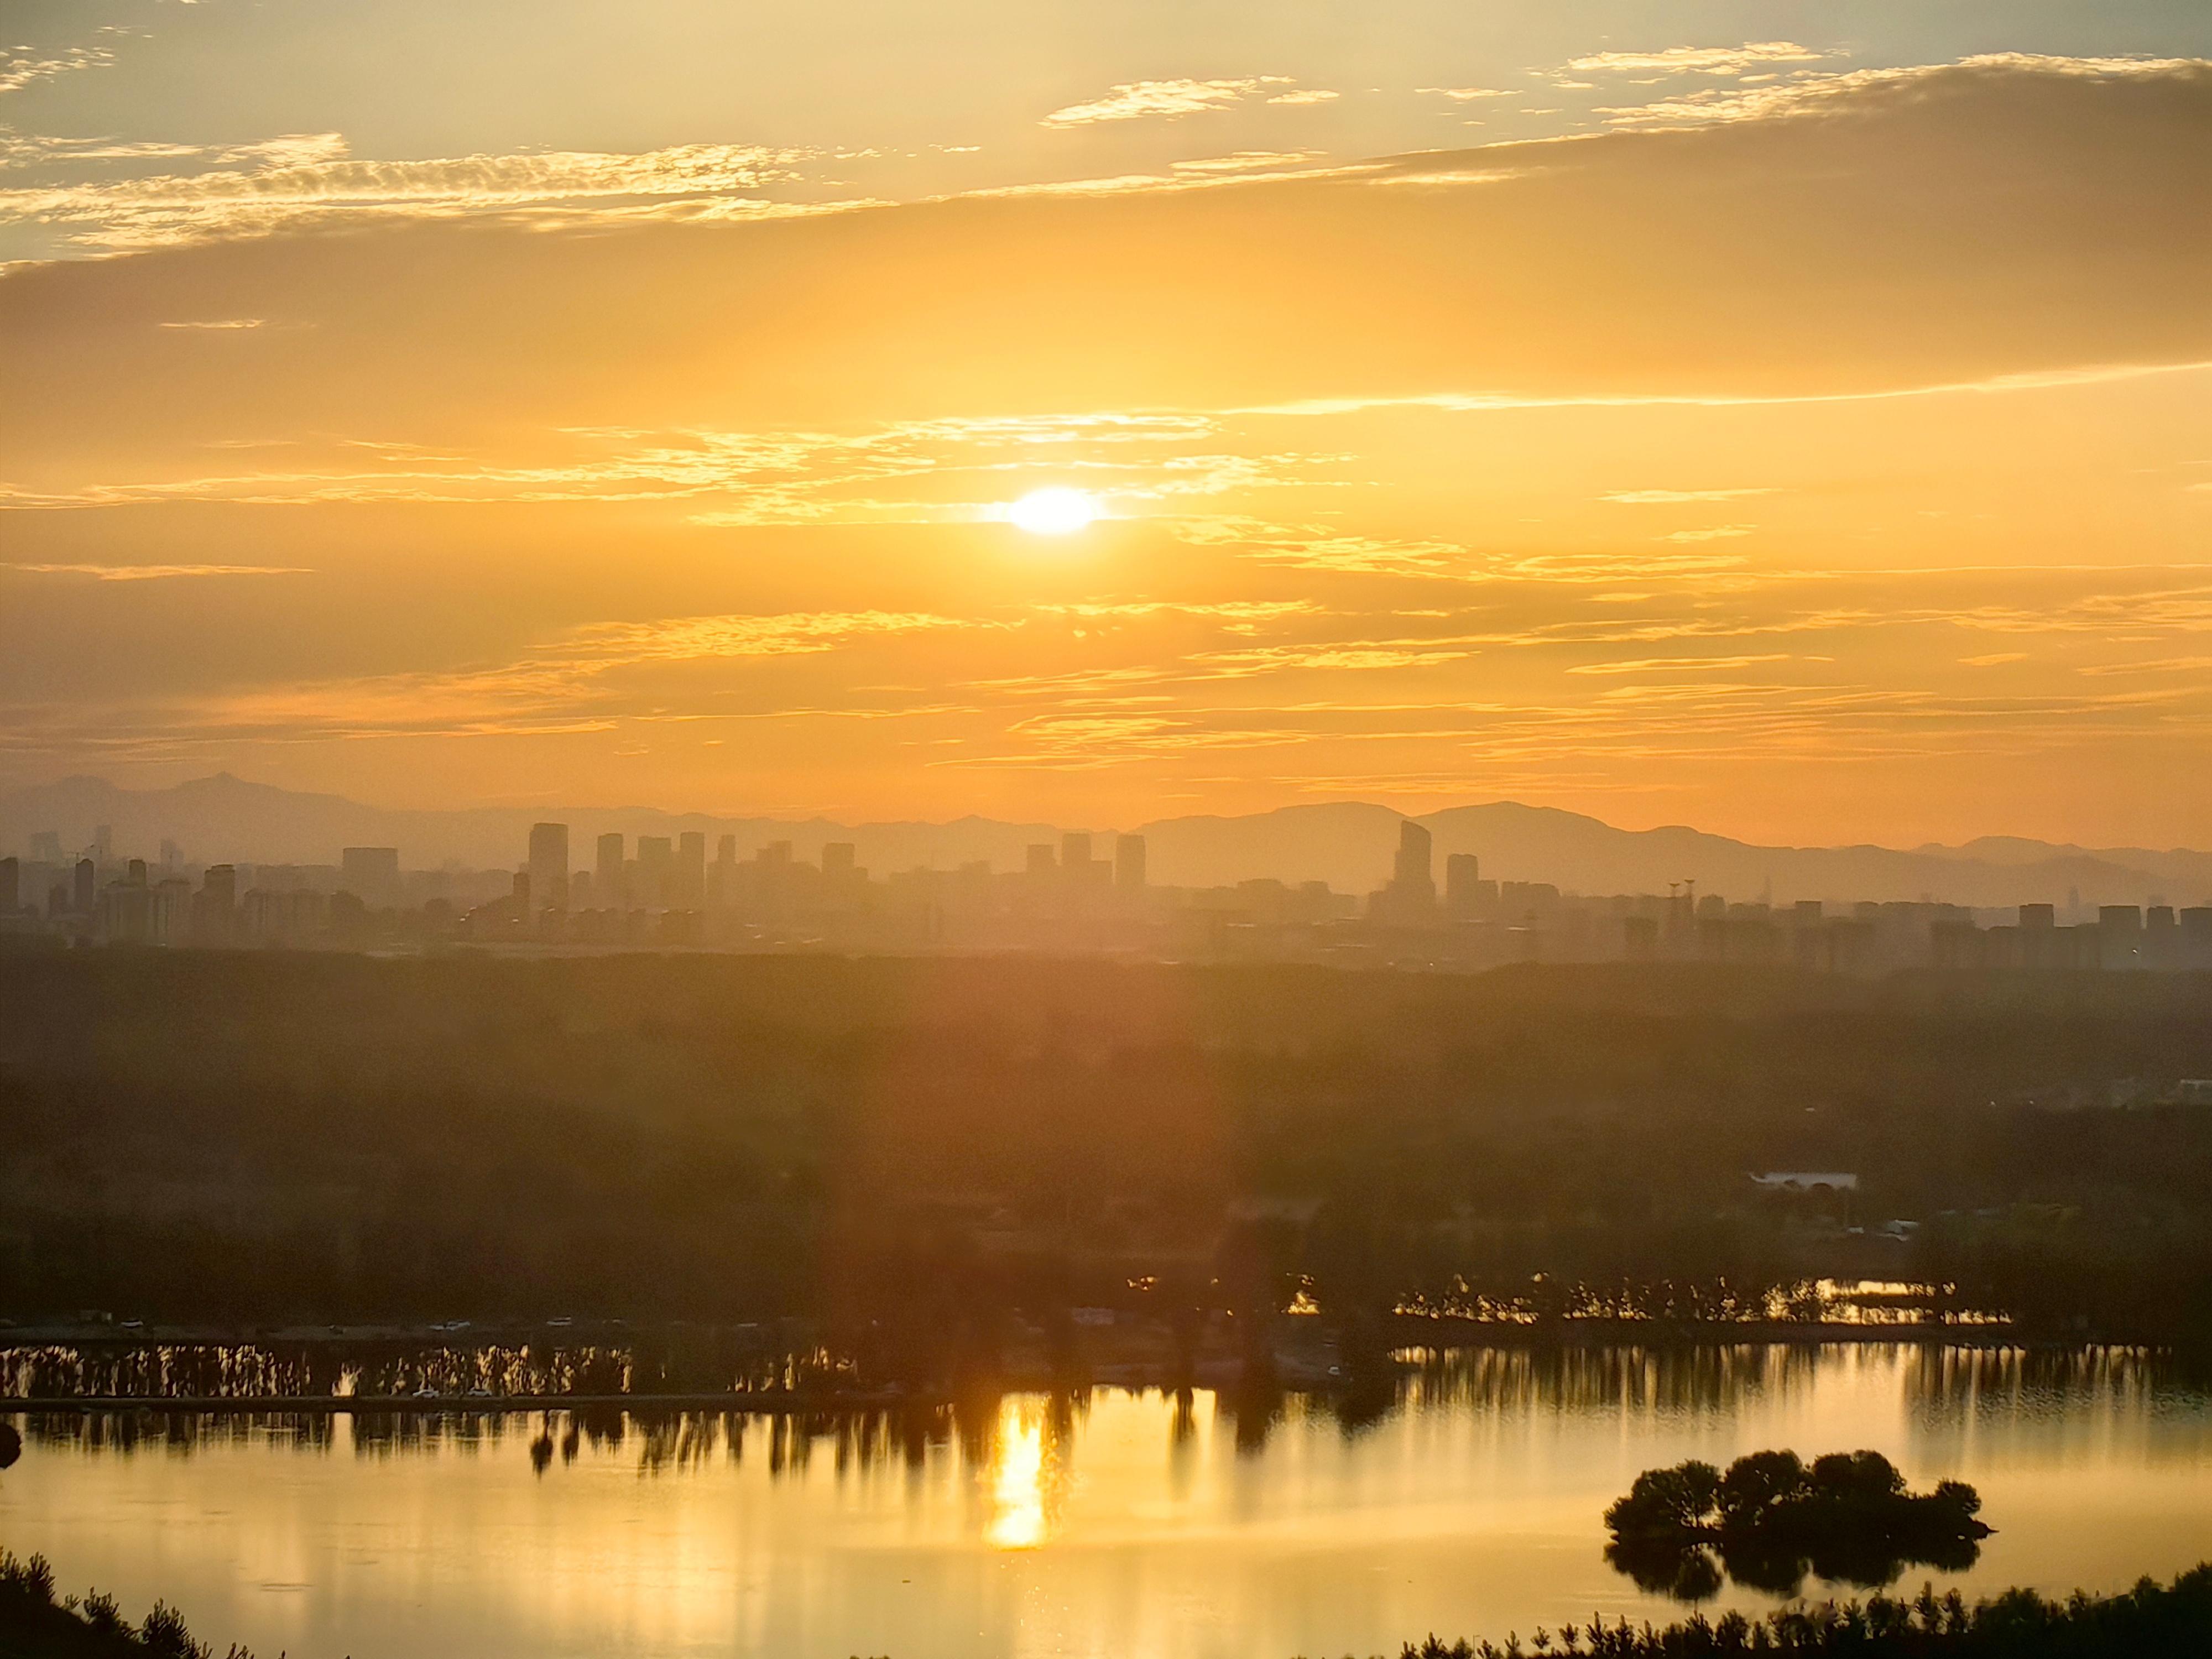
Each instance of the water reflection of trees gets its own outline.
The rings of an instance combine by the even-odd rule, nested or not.
[[[1725,1413],[1760,1397],[1786,1394],[1810,1385],[1826,1350],[1788,1344],[1681,1348],[1577,1346],[1420,1351],[1402,1387],[1401,1404],[1407,1408],[1447,1406],[1500,1414],[1561,1414],[1621,1411],[1714,1415]]]
[[[1907,1397],[1915,1413],[1927,1422],[1958,1423],[1979,1417],[2053,1414],[2088,1402],[2121,1410],[2145,1410],[2167,1404],[2202,1405],[2209,1396],[2204,1381],[2166,1355],[2137,1347],[2095,1346],[2069,1349],[1924,1347],[1911,1351],[1905,1367]]]
[[[684,1328],[618,1343],[423,1343],[350,1341],[269,1343],[30,1345],[0,1348],[0,1398],[286,1399],[348,1397],[631,1395],[720,1393],[734,1395],[850,1390],[859,1381],[853,1359],[820,1346],[781,1347],[758,1328]]]
[[[1328,1424],[1350,1437],[1405,1413],[1445,1409],[1502,1418],[1590,1413],[1721,1418],[1750,1406],[1805,1393],[1831,1368],[1873,1364],[1893,1370],[1910,1409],[1923,1423],[1956,1423],[1974,1418],[2057,1421],[2090,1408],[2134,1414],[2175,1406],[2202,1409],[2208,1396],[2166,1358],[2133,1349],[2041,1350],[1747,1344],[1685,1348],[1556,1345],[1410,1352],[1386,1369],[1354,1367],[1350,1386],[1322,1394],[1300,1393],[1264,1372],[1211,1395],[1214,1430],[1244,1455],[1261,1452],[1279,1432]],[[1057,1448],[1072,1448],[1092,1394],[1080,1387],[1036,1396],[979,1390],[949,1401],[820,1412],[748,1411],[740,1395],[718,1409],[653,1411],[647,1396],[565,1408],[500,1411],[494,1401],[465,1409],[211,1413],[146,1408],[32,1413],[22,1420],[28,1442],[124,1454],[156,1450],[170,1455],[250,1444],[374,1458],[522,1444],[541,1473],[591,1455],[633,1457],[645,1474],[683,1473],[719,1460],[759,1459],[772,1479],[804,1475],[825,1462],[839,1478],[890,1467],[919,1471],[940,1456],[975,1471],[995,1469],[1004,1457],[1008,1399],[1040,1401],[1042,1430]],[[144,1372],[194,1394],[213,1380],[258,1388],[270,1353],[171,1355],[167,1370]],[[1163,1394],[1161,1433],[1171,1459],[1188,1456],[1200,1420],[1194,1390]],[[105,1390],[116,1373],[44,1351],[38,1360]],[[34,1374],[18,1349],[15,1385]],[[490,1349],[489,1364],[505,1364],[520,1351]]]

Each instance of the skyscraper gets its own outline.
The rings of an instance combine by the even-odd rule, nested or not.
[[[12,913],[19,905],[20,866],[17,859],[12,855],[0,860],[0,914]]]
[[[684,908],[696,908],[703,905],[706,893],[706,837],[703,832],[682,832],[678,842],[677,862],[678,873],[676,902]]]
[[[1139,891],[1147,885],[1146,843],[1143,836],[1123,834],[1117,836],[1115,845],[1115,885],[1125,892]]]
[[[234,942],[238,898],[235,867],[230,864],[207,866],[201,891],[191,900],[191,933],[195,942],[205,945],[225,945]]]
[[[625,851],[623,836],[617,831],[600,835],[597,840],[593,891],[595,902],[603,908],[624,909],[623,879]]]
[[[1470,854],[1452,854],[1445,860],[1446,878],[1445,898],[1447,908],[1456,915],[1471,915],[1476,910],[1480,878],[1479,856]]]
[[[1409,818],[1401,822],[1400,843],[1395,860],[1393,884],[1402,904],[1425,908],[1433,907],[1437,896],[1432,870],[1432,839],[1429,830]]]
[[[1434,923],[1437,898],[1432,872],[1432,841],[1428,830],[1408,818],[1401,821],[1400,842],[1390,880],[1370,897],[1370,914],[1378,921],[1400,927],[1422,927]]]
[[[94,913],[96,890],[97,867],[93,859],[88,857],[79,860],[73,872],[72,908],[76,915],[89,916]]]
[[[530,830],[528,844],[528,864],[532,902],[538,910],[567,910],[569,867],[569,826],[565,823],[538,823]]]
[[[397,848],[343,848],[341,852],[341,884],[343,890],[352,893],[371,907],[384,908],[397,903],[399,895],[399,855]]]
[[[640,890],[633,902],[652,908],[665,908],[674,903],[674,842],[666,836],[640,836],[637,842],[638,884]]]

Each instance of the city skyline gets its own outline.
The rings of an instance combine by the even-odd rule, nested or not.
[[[336,797],[300,795],[220,775],[163,791],[132,792],[85,779],[0,796],[0,846],[52,866],[86,852],[103,868],[118,863],[116,847],[167,866],[223,864],[336,869],[340,848],[404,848],[411,870],[531,872],[543,890],[548,871],[601,872],[630,839],[649,842],[648,858],[700,871],[713,844],[720,861],[780,842],[811,860],[828,843],[851,843],[860,861],[882,871],[1023,868],[1039,841],[1060,843],[1070,833],[1148,847],[1142,871],[1167,887],[1212,888],[1263,878],[1362,893],[1389,885],[1405,823],[1419,823],[1435,837],[1432,863],[1438,878],[1460,854],[1483,856],[1501,876],[1587,893],[1656,893],[1684,884],[1793,902],[1929,901],[1990,910],[2026,902],[2189,904],[2212,892],[2212,850],[2078,847],[2000,836],[1951,847],[1779,846],[1746,842],[1686,826],[1631,831],[1595,818],[1505,800],[1412,816],[1370,801],[1318,804],[1243,816],[1202,815],[1152,820],[1121,829],[973,817],[945,822],[725,817],[647,809],[563,808],[553,822],[524,809],[480,809],[453,813],[395,813]],[[567,829],[568,852],[516,858],[518,846]]]

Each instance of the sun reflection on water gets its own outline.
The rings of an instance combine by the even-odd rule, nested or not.
[[[1034,1549],[1046,1541],[1049,1530],[1046,1499],[1047,1453],[1043,1416],[1035,1407],[1010,1398],[1002,1404],[992,1473],[993,1513],[984,1536],[993,1547],[1004,1550]]]

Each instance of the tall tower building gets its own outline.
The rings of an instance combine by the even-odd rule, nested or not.
[[[80,860],[76,866],[73,873],[72,908],[76,915],[90,916],[94,909],[97,875],[97,867],[93,858],[87,857]]]
[[[1140,891],[1147,886],[1146,842],[1143,836],[1123,834],[1117,836],[1115,845],[1115,886],[1124,892]]]
[[[542,823],[532,825],[528,840],[528,868],[532,902],[537,909],[567,910],[569,868],[569,827],[567,823]]]
[[[1432,839],[1429,830],[1409,818],[1401,822],[1400,844],[1395,856],[1392,884],[1401,904],[1423,908],[1433,907],[1437,897],[1432,869]]]
[[[597,840],[593,891],[596,902],[604,908],[623,909],[626,904],[623,891],[624,856],[624,836],[617,831],[600,835]]]
[[[676,903],[674,841],[666,836],[640,836],[637,842],[638,884],[640,890],[635,902],[652,908],[672,908]]]
[[[399,895],[399,854],[396,848],[341,848],[341,886],[370,906],[382,908],[397,903]]]
[[[703,905],[706,894],[706,837],[703,832],[692,831],[681,833],[678,847],[678,902],[685,908],[695,909]]]
[[[17,858],[12,855],[0,860],[0,914],[11,913],[18,907],[20,893],[20,866]]]
[[[1471,854],[1448,854],[1445,863],[1446,881],[1445,899],[1447,908],[1456,915],[1470,915],[1476,909],[1480,879],[1479,857]]]

